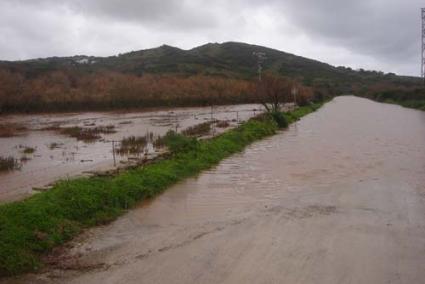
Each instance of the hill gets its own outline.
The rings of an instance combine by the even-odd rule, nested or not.
[[[309,78],[316,77],[341,78],[346,76],[363,77],[367,72],[369,76],[384,76],[382,73],[370,71],[354,71],[350,68],[338,67],[281,51],[261,46],[235,42],[219,43],[210,43],[188,50],[184,50],[166,45],[155,48],[131,52],[115,56],[101,57],[78,55],[71,57],[54,57],[21,61],[0,61],[0,66],[26,72],[30,76],[35,76],[41,73],[66,68],[72,68],[90,71],[104,69],[139,75],[146,73],[172,73],[218,75],[233,76],[243,78],[248,78],[255,76],[257,63],[253,52],[262,52],[266,54],[264,65],[265,70],[272,70],[286,76],[303,77]],[[390,76],[395,74],[386,74]],[[402,77],[406,79],[410,77]]]

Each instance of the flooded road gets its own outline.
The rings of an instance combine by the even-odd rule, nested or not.
[[[229,127],[235,127],[238,122],[246,120],[259,112],[260,107],[256,105],[234,105],[230,106],[201,107],[177,108],[166,110],[157,110],[138,112],[106,112],[30,115],[12,115],[0,117],[0,157],[12,157],[18,160],[20,169],[12,171],[0,172],[0,203],[24,198],[34,193],[33,188],[42,188],[60,179],[69,178],[97,171],[104,171],[121,166],[125,167],[128,163],[140,158],[142,155],[116,155],[114,164],[112,141],[118,146],[122,138],[133,136],[144,136],[151,132],[154,138],[163,135],[170,129],[180,131],[192,126],[212,120],[228,121]],[[111,133],[102,133],[99,138],[92,141],[83,141],[64,135],[61,130],[77,127],[84,129],[92,129],[98,127],[111,127]],[[1,137],[2,131],[9,128],[16,128],[20,130],[5,136],[11,137]],[[151,147],[147,147],[150,156],[154,156],[157,151]],[[216,133],[227,129],[217,127],[213,129]],[[32,149],[29,153],[25,153],[27,149]]]
[[[157,198],[138,207],[109,225],[89,230],[72,243],[72,248],[62,259],[59,266],[41,274],[28,276],[15,282],[50,283],[308,283],[422,283],[425,278],[425,113],[387,104],[381,104],[355,97],[338,97],[317,112],[309,115],[279,134],[251,145],[243,152],[225,160],[216,168],[174,186]]]

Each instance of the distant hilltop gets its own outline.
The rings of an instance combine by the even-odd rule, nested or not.
[[[30,76],[36,76],[42,73],[65,68],[72,68],[89,71],[106,70],[129,74],[142,75],[147,73],[156,74],[178,74],[190,75],[194,74],[213,75],[240,78],[250,78],[256,75],[257,69],[257,62],[253,52],[262,52],[266,54],[266,59],[264,63],[264,70],[269,70],[285,76],[301,78],[308,81],[320,78],[330,80],[357,80],[361,78],[378,78],[394,76],[396,74],[361,70],[357,71],[344,67],[336,67],[325,63],[273,49],[261,46],[237,42],[226,42],[224,43],[209,43],[189,50],[185,50],[166,45],[155,48],[129,52],[115,56],[103,57],[80,55],[69,57],[53,57],[20,61],[0,61],[0,67],[24,73]],[[413,80],[418,78],[409,77]]]

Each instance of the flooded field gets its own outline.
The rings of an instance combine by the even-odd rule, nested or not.
[[[156,139],[170,130],[184,131],[199,124],[208,124],[208,130],[201,135],[214,135],[234,126],[258,113],[261,108],[257,105],[238,105],[236,106],[227,106],[188,108],[125,113],[121,112],[104,112],[61,114],[29,115],[14,115],[0,117],[0,157],[5,158],[0,163],[9,168],[0,172],[0,203],[20,199],[30,195],[34,192],[33,188],[43,188],[57,180],[125,166],[156,155],[161,152],[160,146],[155,143]],[[219,122],[209,125],[212,120]]]
[[[339,97],[279,134],[254,144],[241,153],[225,160],[214,169],[175,185],[157,198],[141,205],[107,226],[91,229],[71,243],[69,251],[53,257],[55,265],[43,274],[26,276],[15,281],[20,283],[193,283],[422,283],[425,275],[425,113],[393,105],[381,104],[355,97]]]

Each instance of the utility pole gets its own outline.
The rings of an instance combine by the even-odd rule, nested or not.
[[[212,118],[210,118],[212,122],[214,120],[214,116],[213,113],[214,115],[213,110],[213,104],[211,104],[211,109],[210,116]]]
[[[261,78],[262,74],[263,64],[266,59],[266,53],[262,52],[253,52],[253,54],[256,58],[257,56],[258,73],[258,80],[261,81],[262,77]]]
[[[293,86],[291,91],[293,96],[294,106],[295,108],[297,104],[296,98],[298,93],[298,90],[296,86]]]
[[[179,126],[179,122],[178,117],[176,112],[175,117],[175,133],[178,133],[178,129],[180,125]]]
[[[112,149],[113,157],[114,167],[116,167],[116,163],[115,150],[115,142],[116,141],[112,140]]]
[[[422,62],[421,75],[424,81],[424,86],[425,84],[425,8],[423,8],[421,9],[422,13],[422,55]]]

